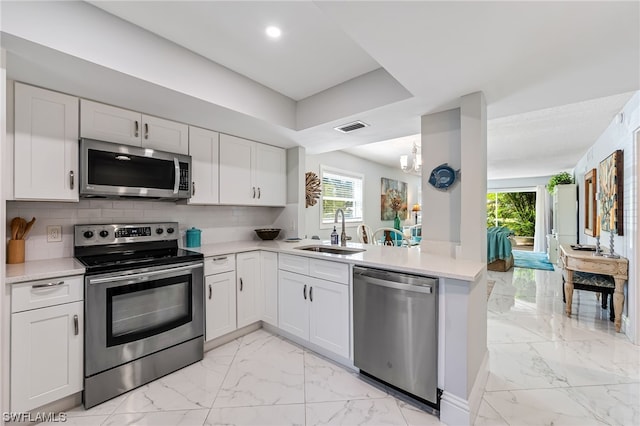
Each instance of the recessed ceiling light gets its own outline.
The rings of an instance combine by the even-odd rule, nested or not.
[[[269,37],[274,38],[279,38],[281,35],[281,29],[275,26],[270,26],[266,28],[266,33]]]

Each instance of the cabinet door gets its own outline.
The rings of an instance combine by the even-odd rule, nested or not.
[[[218,204],[219,200],[219,133],[199,128],[190,127],[189,132],[189,153],[192,157],[192,196],[188,201],[189,204]]]
[[[81,137],[95,139],[110,142],[136,146],[141,146],[142,123],[140,113],[87,100],[82,99],[80,103],[80,133]]]
[[[309,287],[308,282],[310,278],[306,276],[280,270],[278,283],[278,316],[279,328],[301,338],[309,340],[309,310],[308,295]]]
[[[152,116],[142,115],[142,146],[146,148],[150,148],[168,152],[183,154],[187,154],[189,150],[189,142],[188,132],[189,126],[184,124],[155,117]]]
[[[237,287],[237,324],[238,328],[251,324],[260,320],[262,316],[262,308],[263,302],[261,302],[262,293],[260,271],[260,253],[257,251],[252,252],[240,253],[236,255]]]
[[[83,370],[83,323],[82,319],[83,301],[60,305],[13,314],[11,320],[11,411],[16,412],[25,412],[82,390]]]
[[[206,333],[206,341],[210,340],[236,330],[236,292],[235,283],[236,281],[235,272],[226,272],[205,277],[205,301],[206,323],[205,329]]]
[[[263,290],[262,299],[264,304],[262,320],[274,326],[278,327],[278,254],[273,252],[261,251],[261,268],[262,290]]]
[[[240,205],[255,204],[255,198],[257,194],[256,188],[252,184],[252,153],[255,143],[251,141],[228,135],[220,134],[220,204],[233,204]]]
[[[349,302],[348,285],[340,284],[329,281],[325,281],[314,278],[310,278],[309,308],[310,312],[310,341],[345,358],[349,358]]]
[[[78,201],[78,98],[25,85],[16,82],[15,87],[15,126],[14,149],[14,196],[16,200],[41,200]]]
[[[258,143],[256,143],[255,158],[254,183],[257,189],[256,203],[261,205],[276,206],[284,206],[286,203],[286,192],[287,188],[286,177],[286,152],[284,149]]]

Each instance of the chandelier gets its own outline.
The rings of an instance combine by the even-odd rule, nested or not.
[[[400,166],[402,170],[406,173],[412,173],[419,174],[421,173],[422,159],[420,154],[418,151],[418,145],[414,142],[411,155],[400,155]]]

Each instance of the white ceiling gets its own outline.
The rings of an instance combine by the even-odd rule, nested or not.
[[[253,115],[249,127],[239,111],[236,128],[223,130],[251,138],[259,127],[263,140],[283,146],[302,145],[310,153],[349,148],[420,133],[420,115],[457,107],[461,96],[483,90],[487,101],[488,124],[489,178],[500,178],[547,175],[573,166],[602,132],[630,95],[613,96],[640,89],[640,2],[591,2],[377,1],[300,1],[146,1],[90,2],[96,6],[255,81],[287,97],[295,107],[294,129]],[[372,125],[348,135],[338,134],[332,127],[358,119]],[[280,25],[284,33],[278,41],[263,36],[266,25]],[[71,88],[75,80],[81,94],[92,82],[74,78],[64,82]],[[40,74],[54,75],[53,61],[49,61]],[[351,150],[374,159],[375,144],[370,150]],[[184,105],[197,105],[191,94],[184,94]],[[46,86],[46,81],[34,72],[32,81]],[[410,147],[384,156],[391,159],[410,149]],[[188,120],[186,106],[180,118],[188,122],[206,124]],[[179,102],[180,92],[171,95]],[[162,98],[160,88],[154,97]]]

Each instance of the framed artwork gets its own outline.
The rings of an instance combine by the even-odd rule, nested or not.
[[[623,235],[623,150],[617,150],[604,160],[600,162],[597,174],[599,185],[599,202],[600,230],[610,232],[619,235]]]
[[[407,199],[407,183],[383,177],[381,180],[381,220],[393,220],[396,215],[396,210],[401,220],[406,220],[408,216]]]
[[[596,200],[597,172],[595,168],[585,174],[584,181],[584,234],[592,236],[597,236],[597,204]]]

